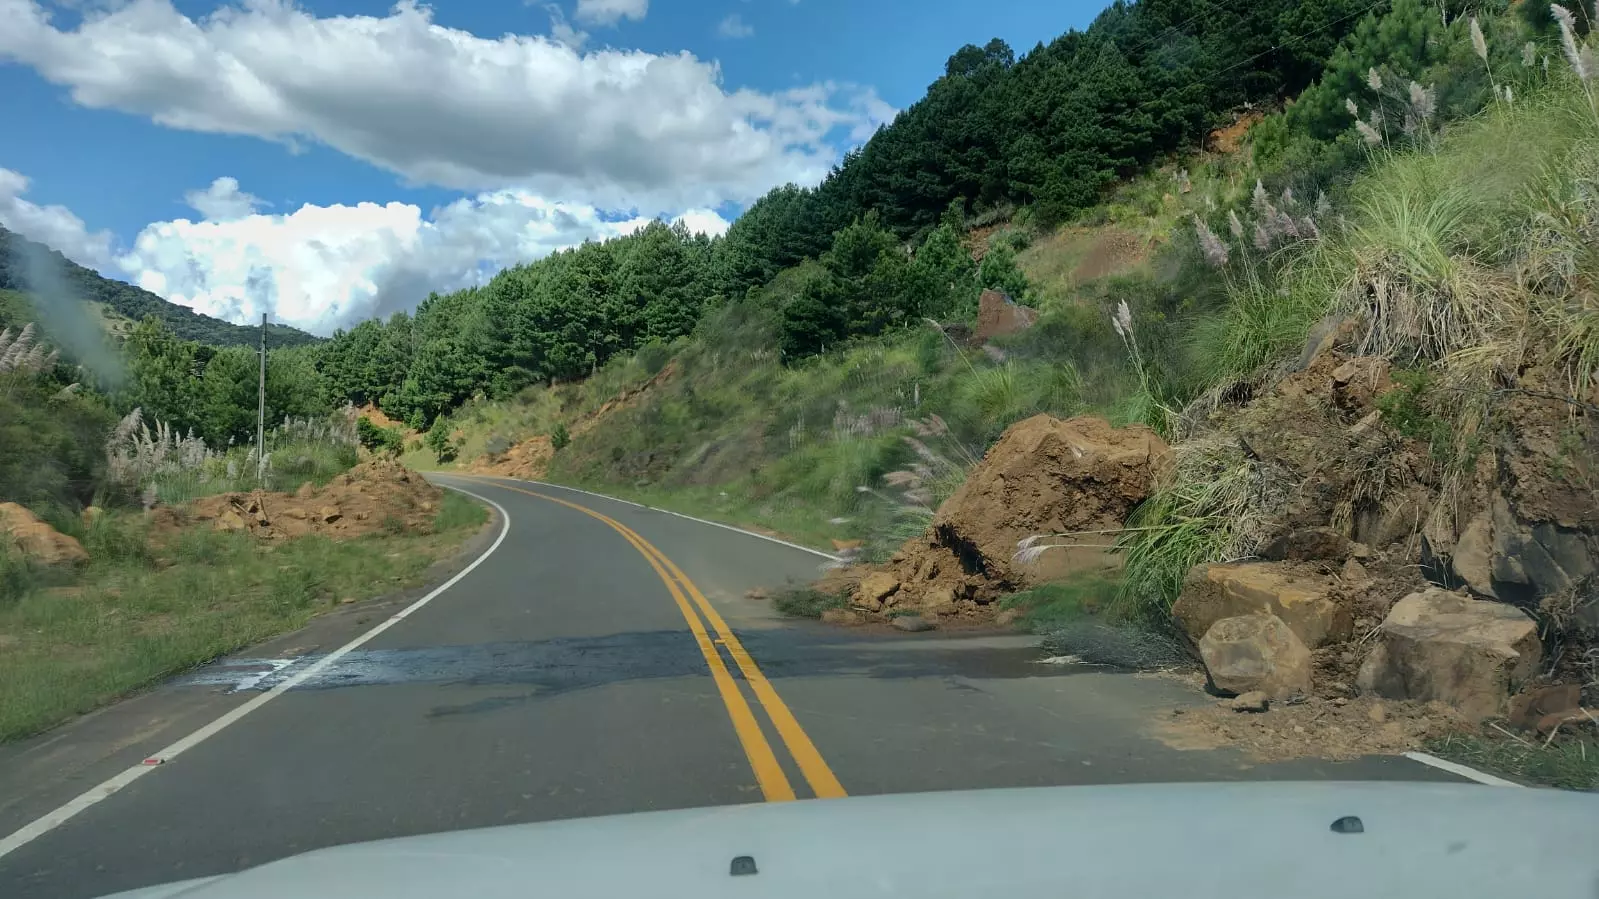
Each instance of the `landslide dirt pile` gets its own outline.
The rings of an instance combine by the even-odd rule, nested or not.
[[[1562,386],[1535,368],[1501,379],[1502,387],[1468,416],[1443,417],[1419,404],[1414,381],[1398,381],[1387,358],[1358,355],[1360,329],[1353,321],[1327,321],[1314,332],[1296,368],[1241,406],[1220,409],[1192,425],[1196,436],[1176,449],[1176,468],[1198,447],[1236,447],[1209,471],[1190,470],[1188,479],[1223,478],[1227,466],[1247,473],[1226,556],[1242,561],[1194,567],[1171,613],[1204,662],[1216,692],[1260,697],[1260,705],[1384,699],[1447,712],[1451,722],[1427,713],[1439,727],[1504,718],[1525,696],[1561,681],[1578,687],[1561,694],[1571,706],[1538,717],[1596,729],[1579,707],[1599,705],[1599,488],[1590,471],[1599,442],[1590,407],[1558,397]],[[1254,741],[1272,727],[1304,724],[1285,715],[1246,726]]]
[[[551,439],[545,435],[538,435],[525,441],[511,446],[504,453],[486,453],[473,460],[468,467],[468,471],[481,474],[541,481],[547,473],[549,464],[555,452]]]
[[[79,564],[88,561],[88,554],[77,539],[59,532],[18,503],[0,503],[0,538],[5,540],[10,549],[39,565],[49,567]]]
[[[296,493],[235,493],[204,497],[180,507],[156,510],[156,532],[206,522],[217,530],[245,532],[264,539],[291,538],[315,533],[339,540],[379,533],[429,533],[443,492],[425,481],[420,475],[391,460],[375,460],[360,464],[319,489],[306,482]]]
[[[419,432],[406,426],[403,422],[393,419],[387,415],[375,404],[370,403],[355,410],[357,417],[367,419],[376,427],[387,429],[395,429],[400,431],[407,440],[419,436]]]
[[[1063,421],[1042,414],[1011,426],[954,494],[939,508],[927,533],[906,543],[881,569],[849,568],[827,578],[819,589],[850,593],[855,607],[873,613],[918,609],[924,618],[983,615],[991,601],[1010,591],[1074,571],[1113,567],[1117,560],[1103,549],[1137,503],[1147,497],[1168,447],[1155,432],[1143,427],[1115,428],[1099,417],[1081,417]],[[1019,541],[1035,535],[1057,535],[1046,541],[1055,547],[1028,565],[1015,562]]]
[[[556,451],[549,435],[537,435],[513,444],[506,441],[502,448],[491,445],[488,450],[467,464],[467,470],[474,473],[537,480],[544,478]],[[621,409],[634,405],[647,393],[659,387],[676,376],[677,366],[675,360],[667,363],[660,372],[642,383],[626,388],[591,412],[579,416],[569,429],[570,437],[580,437],[596,427],[607,417]]]
[[[1034,309],[1016,304],[1005,292],[993,289],[983,290],[979,300],[979,310],[968,344],[972,346],[982,346],[994,338],[1019,333],[1032,327],[1037,322],[1038,312]]]

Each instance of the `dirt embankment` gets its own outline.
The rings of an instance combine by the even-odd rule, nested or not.
[[[1265,117],[1265,113],[1258,110],[1251,110],[1241,115],[1231,124],[1214,130],[1206,137],[1205,146],[1212,151],[1222,153],[1234,153],[1242,148],[1245,137],[1250,129]]]
[[[339,540],[379,533],[429,533],[444,492],[397,462],[376,459],[359,465],[320,488],[306,482],[296,493],[233,493],[204,497],[179,507],[159,507],[152,511],[152,535],[158,539],[184,527],[208,523],[217,530],[249,533],[263,539],[288,538],[317,534]]]
[[[1098,233],[1073,272],[1073,279],[1080,285],[1099,278],[1129,270],[1145,263],[1152,253],[1153,245],[1149,239],[1116,227],[1097,228]]]

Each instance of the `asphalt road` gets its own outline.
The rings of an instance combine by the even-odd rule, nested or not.
[[[1151,725],[1177,706],[1206,701],[1182,685],[1156,678],[1043,664],[1029,637],[843,631],[781,619],[746,590],[816,577],[821,558],[796,548],[620,502],[522,481],[438,477],[493,501],[509,515],[502,542],[458,582],[360,646],[328,662],[329,655],[419,597],[397,597],[320,619],[307,629],[221,662],[37,739],[0,748],[0,895],[12,899],[81,899],[128,888],[230,871],[326,845],[471,827],[637,811],[842,795],[1007,786],[1246,779],[1453,779],[1434,769],[1398,758],[1254,765],[1231,751],[1182,751],[1161,742]],[[204,738],[162,763],[129,775],[147,757],[196,732]],[[104,798],[79,799],[59,827],[50,815],[111,777],[126,783]],[[475,558],[498,536],[490,531],[469,550]]]

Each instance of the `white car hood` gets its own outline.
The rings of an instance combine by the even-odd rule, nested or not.
[[[509,826],[356,844],[314,851],[225,876],[118,894],[116,899],[501,899],[613,897],[803,897],[807,898],[1057,896],[1075,899],[1237,899],[1520,896],[1596,898],[1599,889],[1599,795],[1428,783],[1240,783],[1038,788],[931,793],[722,807]],[[751,859],[756,873],[732,874],[738,856]]]

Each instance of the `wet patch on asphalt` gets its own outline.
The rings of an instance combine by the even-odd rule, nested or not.
[[[699,676],[709,673],[692,635],[685,631],[666,630],[544,640],[353,651],[293,689],[320,690],[407,684],[532,687],[530,692],[452,709],[466,712],[483,703],[502,706],[541,696],[629,681]],[[770,680],[828,675],[893,679],[939,677],[973,680],[1063,676],[1107,669],[1040,663],[1047,655],[1033,645],[993,645],[993,640],[950,638],[926,639],[840,635],[835,632],[790,630],[740,632],[738,637]],[[269,691],[323,658],[318,654],[292,658],[235,658],[207,665],[175,681],[176,686],[217,688],[224,692]],[[736,666],[729,665],[735,679],[741,676]]]

